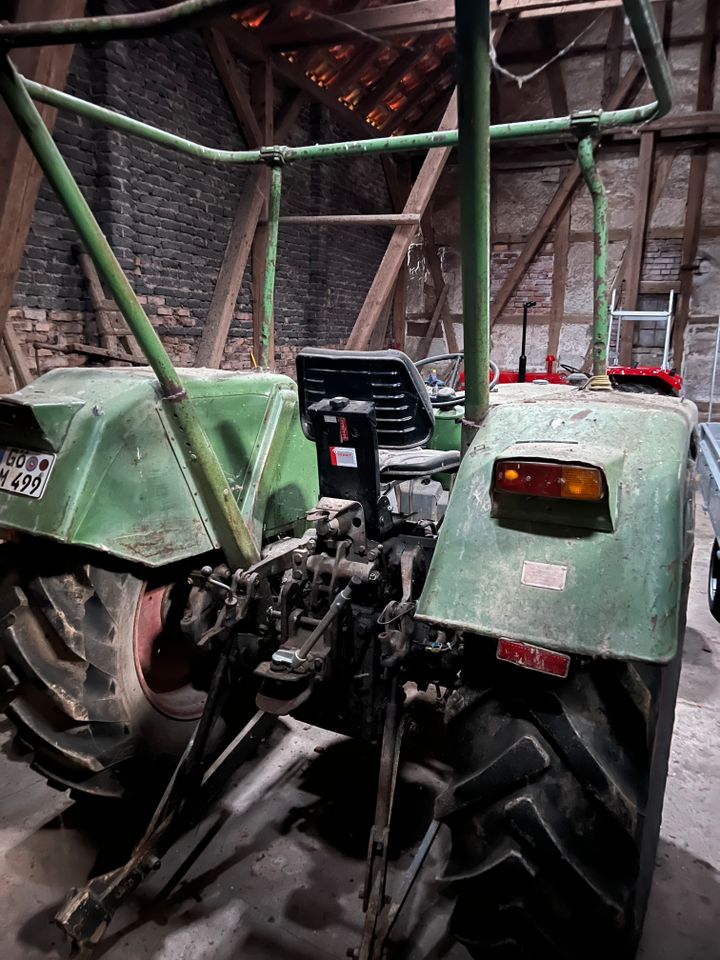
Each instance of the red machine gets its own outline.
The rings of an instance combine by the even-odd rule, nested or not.
[[[667,310],[649,311],[625,311],[617,307],[616,291],[613,291],[610,313],[610,326],[608,348],[608,375],[615,388],[621,391],[654,394],[658,393],[677,396],[681,393],[682,377],[669,367],[670,344],[675,298],[674,292],[670,294]],[[636,322],[641,321],[651,322],[663,326],[664,338],[663,358],[659,366],[625,366],[618,363],[623,322]],[[546,371],[526,371],[526,342],[529,309],[535,306],[535,302],[528,301],[523,306],[522,347],[517,370],[500,370],[496,383],[536,382],[540,381],[555,384],[572,384],[571,376],[582,377],[583,371],[566,364],[558,364],[562,368],[559,372],[557,359],[553,354],[546,355]],[[464,391],[463,353],[441,355],[418,361],[419,369],[432,363],[432,370],[428,384],[441,384],[459,392]],[[439,375],[437,371],[438,364],[442,368]]]

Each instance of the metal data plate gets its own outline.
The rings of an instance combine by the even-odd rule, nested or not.
[[[18,448],[7,448],[0,451],[0,491],[17,494],[37,499],[43,497],[55,460],[55,456],[47,453],[40,453]]]

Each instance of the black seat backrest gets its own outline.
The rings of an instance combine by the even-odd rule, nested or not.
[[[430,441],[434,430],[434,415],[426,387],[414,364],[406,354],[396,350],[374,351],[351,351],[307,348],[301,351],[296,357],[302,429],[308,439],[315,440],[308,410],[311,405],[321,400],[342,397],[352,400],[371,401],[375,407],[378,443],[381,448],[392,447],[406,449],[422,446]]]

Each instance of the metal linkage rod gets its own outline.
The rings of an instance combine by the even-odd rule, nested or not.
[[[252,5],[253,0],[184,0],[166,7],[141,13],[89,17],[60,20],[0,24],[0,44],[6,44],[10,47],[19,47],[70,44],[79,42],[120,40],[153,36],[199,24],[224,14],[228,14]]]

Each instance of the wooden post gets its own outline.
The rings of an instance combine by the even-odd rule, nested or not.
[[[548,332],[548,344],[547,353],[558,357],[561,330],[564,313],[565,291],[567,281],[571,223],[571,209],[569,205],[561,216],[556,227],[553,248],[553,267],[550,318]]]
[[[267,196],[268,187],[267,178],[268,172],[265,167],[255,167],[252,172],[237,208],[209,309],[206,323],[201,336],[196,359],[196,366],[217,367],[221,365],[228,334],[256,230]]]
[[[393,296],[392,311],[392,344],[395,349],[405,351],[406,339],[406,316],[408,269],[406,261],[400,269]]]
[[[438,320],[442,322],[448,352],[458,352],[458,344],[447,301],[449,292],[444,279],[433,228],[431,211],[427,211],[422,221],[423,247],[425,261],[431,276],[436,295],[436,302],[433,312],[433,318],[437,312]],[[431,318],[430,327],[418,350],[418,359],[423,357],[435,333],[435,329]],[[425,343],[428,334],[430,334],[429,341]]]
[[[18,385],[23,385],[33,378],[14,331],[8,323],[8,315],[42,178],[42,173],[29,148],[4,106],[0,104],[0,168],[4,172],[0,182],[0,291],[0,334],[4,334],[7,353],[12,363]],[[60,89],[64,87],[73,50],[71,45],[19,49],[12,53],[12,60],[20,72],[41,83]],[[17,22],[78,17],[84,13],[85,0],[56,0],[50,7],[45,0],[20,0],[16,18]],[[51,131],[54,127],[57,111],[45,105],[39,105],[40,114]]]
[[[251,67],[251,99],[266,144],[274,143],[273,104],[273,82],[272,65],[268,59]],[[253,353],[256,360],[261,354],[261,310],[267,241],[267,226],[261,223],[257,227],[252,247]],[[268,348],[269,369],[274,369],[275,361],[274,324],[273,326],[273,339]],[[269,195],[270,171],[267,167],[263,172],[263,183],[265,198]],[[267,218],[267,200],[264,201],[261,213],[263,218]]]
[[[417,226],[409,225],[396,228],[357,319],[347,343],[348,349],[363,349],[367,344],[392,292],[399,271],[406,258],[411,242],[417,231]],[[439,178],[451,152],[451,148],[429,150],[402,212],[420,215],[424,213]],[[457,94],[453,93],[439,129],[453,129],[457,124]]]
[[[686,217],[682,248],[680,290],[673,337],[673,355],[675,367],[681,370],[684,348],[684,338],[689,312],[702,220],[702,203],[704,192],[708,157],[706,144],[693,151],[689,178]],[[714,102],[714,86],[716,62],[716,43],[720,18],[720,8],[715,0],[706,0],[705,21],[698,70],[698,88],[696,102],[696,111],[712,110]]]

